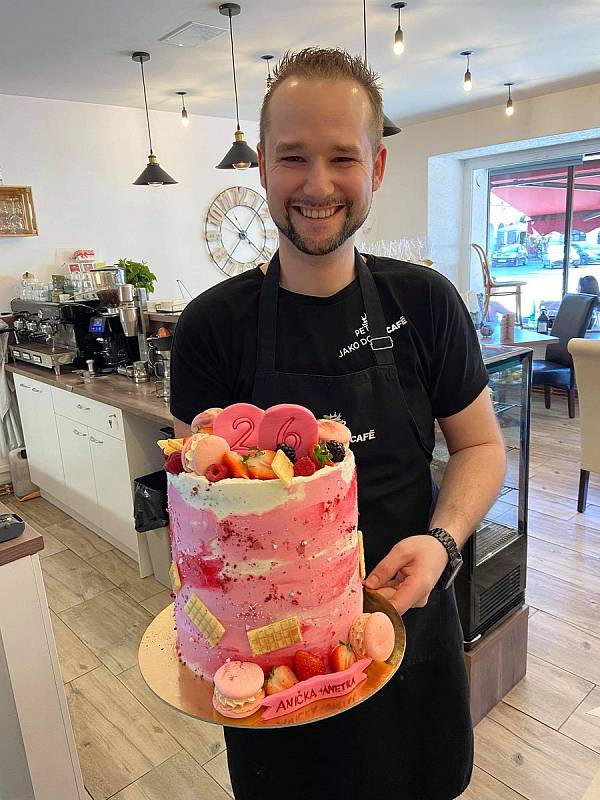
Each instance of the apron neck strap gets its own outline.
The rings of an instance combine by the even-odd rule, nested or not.
[[[262,284],[259,301],[257,352],[257,372],[274,372],[275,367],[280,267],[279,251],[276,251],[270,262]],[[369,327],[371,346],[378,366],[395,364],[392,352],[393,342],[387,333],[382,304],[370,268],[355,248],[355,265]]]

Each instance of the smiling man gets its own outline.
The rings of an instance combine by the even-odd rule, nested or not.
[[[283,57],[262,107],[259,168],[271,215],[280,232],[279,249],[270,262],[211,288],[188,305],[176,328],[172,360],[172,407],[177,435],[189,434],[189,423],[199,410],[246,401],[264,407],[290,401],[309,407],[318,417],[338,413],[351,429],[358,472],[360,517],[368,571],[367,586],[385,596],[403,616],[408,640],[404,660],[396,675],[371,699],[335,717],[305,726],[269,730],[225,729],[229,767],[236,800],[361,800],[377,796],[398,800],[450,800],[463,792],[471,777],[473,744],[461,633],[452,583],[461,563],[459,551],[498,494],[504,473],[504,449],[486,387],[487,377],[472,322],[453,285],[432,269],[384,258],[362,257],[354,248],[353,237],[366,218],[385,171],[382,100],[375,76],[360,60],[343,51],[310,49]],[[437,418],[451,454],[438,497],[430,473]]]

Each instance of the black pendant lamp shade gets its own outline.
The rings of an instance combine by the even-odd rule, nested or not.
[[[402,129],[395,125],[395,124],[388,116],[384,114],[383,137],[388,137],[400,133]]]
[[[133,185],[141,185],[158,186],[174,184],[178,183],[159,166],[157,157],[153,154],[148,109],[143,64],[150,59],[150,55],[145,52],[136,52],[132,54],[132,60],[140,63],[141,68],[145,107],[148,131],[150,152],[148,158],[148,164],[141,174],[133,183]]]
[[[401,129],[384,113],[383,129],[382,136],[387,137],[400,133]],[[365,66],[368,66],[367,53],[367,23],[366,0],[363,0],[363,25],[364,47],[364,60]]]
[[[221,169],[245,169],[254,167],[258,167],[258,157],[256,152],[249,147],[244,138],[244,133],[241,131],[239,121],[239,111],[235,65],[233,34],[231,17],[241,14],[241,7],[235,3],[224,3],[219,6],[219,10],[221,14],[229,17],[232,64],[236,110],[237,128],[235,132],[235,140],[232,146],[225,156],[216,168]]]

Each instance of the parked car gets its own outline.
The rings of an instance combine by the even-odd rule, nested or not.
[[[600,245],[587,242],[577,242],[572,245],[573,248],[577,253],[580,259],[580,264],[583,265],[595,263],[600,263]]]
[[[518,244],[504,245],[499,250],[492,254],[492,267],[503,266],[516,266],[527,265],[528,261],[528,254],[526,248],[522,245]]]
[[[542,264],[544,268],[562,268],[564,255],[564,244],[556,242],[547,245],[546,251],[542,257]],[[569,261],[571,266],[576,267],[580,265],[580,257],[572,244],[569,254]]]

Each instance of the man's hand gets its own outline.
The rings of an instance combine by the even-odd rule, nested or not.
[[[429,596],[439,579],[448,562],[447,552],[442,543],[430,535],[418,535],[409,537],[397,543],[372,571],[364,583],[367,588],[375,589],[391,603],[401,615],[412,607],[424,607],[427,603]]]

